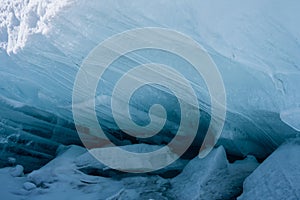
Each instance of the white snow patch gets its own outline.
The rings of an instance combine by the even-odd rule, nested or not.
[[[68,0],[26,0],[28,1],[20,0],[2,0],[0,6],[0,48],[5,48],[9,54],[11,52],[16,53],[19,49],[24,47],[27,41],[29,35],[38,33],[45,34],[51,27],[49,22],[59,11],[71,2]]]

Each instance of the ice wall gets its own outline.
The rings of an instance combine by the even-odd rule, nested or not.
[[[13,139],[9,144],[6,139],[11,135],[23,131],[40,139],[28,139],[39,143],[41,138],[46,138],[47,142],[61,144],[80,143],[72,122],[71,99],[73,85],[76,74],[83,60],[96,45],[110,36],[132,28],[149,27],[160,27],[173,29],[190,36],[205,48],[213,59],[222,75],[227,95],[227,114],[226,123],[219,143],[224,145],[228,153],[238,156],[252,154],[263,159],[287,138],[299,135],[297,121],[299,121],[300,93],[298,87],[300,80],[300,29],[297,22],[300,3],[295,0],[287,2],[266,0],[262,1],[240,2],[236,0],[224,1],[217,0],[209,1],[162,1],[158,2],[140,1],[100,1],[96,0],[86,1],[75,0],[71,1],[58,1],[54,0],[42,1],[35,0],[15,1],[2,1],[0,7],[0,74],[1,138],[3,152],[9,152],[7,145],[21,145]],[[109,90],[114,87],[108,82],[104,88],[99,89],[97,99],[97,111],[99,120],[114,136],[115,142],[121,142],[109,108]],[[198,83],[198,78],[184,71],[189,76],[189,80],[199,85],[197,92],[201,109],[205,110],[204,116],[209,114],[209,103],[202,92],[206,90],[205,86]],[[158,93],[166,100],[170,100],[168,94],[155,91],[145,93],[141,92],[136,98],[150,99],[140,104],[132,104],[133,109],[147,106]],[[176,112],[169,118],[170,126],[166,128],[172,133],[172,127],[176,127],[178,116],[175,100],[168,106]],[[142,51],[142,56],[148,56],[158,62],[165,62],[163,56]],[[146,109],[142,114],[136,112],[138,123],[147,123]],[[153,138],[150,143],[166,143],[172,134],[165,139],[161,137]],[[40,148],[28,145],[25,149],[40,151]],[[207,125],[208,116],[203,120],[202,129]],[[120,65],[129,62],[125,59]],[[16,131],[10,132],[11,128]]]

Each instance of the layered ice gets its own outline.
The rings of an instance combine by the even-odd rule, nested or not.
[[[293,0],[288,3],[270,0],[245,2],[234,0],[225,2],[217,0],[209,1],[163,1],[159,2],[137,1],[132,2],[106,1],[53,0],[43,1],[34,0],[26,1],[8,1],[1,2],[0,11],[0,61],[0,90],[1,148],[3,163],[10,158],[16,158],[16,162],[23,164],[26,168],[35,169],[25,161],[29,156],[38,164],[43,164],[55,157],[58,144],[81,144],[73,123],[72,110],[72,90],[76,74],[84,59],[95,46],[112,35],[134,28],[151,27],[159,27],[172,29],[188,35],[205,48],[216,64],[223,78],[227,97],[227,115],[223,132],[218,145],[223,145],[229,154],[236,156],[254,155],[258,158],[265,158],[288,138],[299,136],[299,120],[300,94],[298,86],[300,82],[300,29],[297,22],[299,1]],[[117,72],[111,69],[103,79],[102,86],[99,86],[96,97],[96,108],[99,121],[114,142],[122,145],[132,143],[147,142],[151,144],[160,145],[169,142],[176,132],[180,115],[177,101],[167,89],[141,88],[135,95],[131,103],[131,114],[136,123],[142,125],[149,123],[148,108],[154,103],[160,103],[165,106],[169,115],[165,128],[159,135],[148,140],[136,140],[123,134],[113,120],[110,105],[111,92],[116,81],[125,70]],[[179,58],[175,58],[162,52],[144,50],[138,53],[142,59],[135,61],[134,55],[120,58],[113,67],[125,66],[132,67],[147,60],[154,62],[169,64],[186,76],[194,85],[202,115],[198,138],[193,145],[200,146],[210,118],[210,102],[206,95],[207,89],[201,77],[196,76],[187,64]],[[86,133],[87,129],[83,128],[82,135],[92,142],[98,141]],[[47,150],[40,146],[47,145]],[[16,151],[14,147],[22,149]],[[21,156],[20,152],[27,152]]]

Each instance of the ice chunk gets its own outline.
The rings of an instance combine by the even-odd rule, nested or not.
[[[24,47],[30,34],[43,33],[47,32],[49,28],[49,22],[53,16],[64,7],[68,4],[68,0],[59,1],[55,0],[48,0],[44,2],[33,0],[35,1],[27,1],[17,0],[13,1],[5,0],[1,2],[0,11],[0,48],[6,48],[10,52],[16,52],[20,48]]]
[[[107,176],[112,176],[109,174],[111,174],[115,175],[119,173],[120,175],[120,172],[112,172],[113,169],[111,169],[107,166],[100,162],[102,161],[97,159],[89,152],[86,152],[86,153],[76,158],[75,161],[76,166],[82,171],[88,174],[93,174],[93,175],[97,174]],[[162,176],[171,177],[176,175],[180,172],[181,172],[188,162],[188,160],[180,159],[162,169],[151,172],[150,174],[157,174]],[[163,146],[154,145],[142,144],[132,144],[134,145],[130,145],[122,146],[121,148],[127,151],[129,151],[137,153],[142,153],[151,152],[159,149]],[[140,165],[136,165],[134,169],[127,169],[125,170],[134,171],[140,171],[144,170],[142,168],[138,168],[139,166]],[[93,154],[94,153],[98,151],[101,151],[101,149],[92,149],[90,150]],[[116,147],[108,147],[108,151],[113,151],[112,149]],[[111,159],[116,159],[114,155]],[[137,162],[142,162],[141,160]]]
[[[71,146],[67,147],[61,147],[60,151],[61,151],[59,155],[53,160],[48,163],[40,169],[36,170],[35,170],[29,174],[28,175],[28,179],[32,182],[38,186],[42,185],[42,184],[55,182],[61,174],[63,170],[64,171],[72,170],[74,165],[73,162],[76,157],[86,152],[87,151],[83,148],[78,146]]]
[[[1,198],[14,200],[27,199],[37,200],[42,199],[48,200],[55,199],[71,199],[78,200],[85,199],[89,200],[100,199],[125,199],[170,199],[167,192],[170,187],[169,180],[156,176],[140,177],[129,177],[118,180],[96,176],[90,176],[78,171],[74,161],[77,157],[85,153],[86,150],[77,146],[72,146],[61,148],[58,156],[52,161],[40,169],[33,172],[26,177],[13,177],[9,175],[10,168],[6,168],[0,169],[0,179],[6,182],[4,183],[0,189]]]
[[[77,166],[81,168],[85,167],[92,168],[102,170],[107,170],[108,168],[101,162],[101,158],[107,162],[112,164],[114,166],[107,166],[114,169],[123,171],[124,172],[150,172],[154,171],[157,173],[161,173],[166,172],[170,170],[181,170],[185,165],[187,161],[181,160],[177,162],[170,165],[161,171],[155,171],[162,168],[158,167],[163,163],[169,163],[169,160],[173,160],[173,158],[179,157],[175,153],[171,153],[170,149],[168,154],[158,154],[160,163],[155,162],[155,158],[150,156],[145,161],[145,157],[140,157],[135,154],[131,154],[127,159],[126,162],[121,162],[125,159],[120,158],[118,153],[117,148],[122,148],[123,150],[135,153],[150,153],[159,149],[163,147],[157,145],[137,144],[133,145],[128,145],[119,147],[115,147],[99,148],[92,149],[87,153],[77,158],[75,162]]]
[[[178,199],[231,199],[235,197],[242,191],[243,180],[259,165],[255,158],[251,157],[246,158],[245,160],[237,161],[235,163],[229,164],[227,160],[225,152],[222,146],[210,152],[206,158],[202,159],[201,160],[198,156],[191,161],[189,163],[180,175],[171,180],[172,187],[171,192]]]
[[[300,164],[300,141],[296,140],[281,146],[272,154],[246,179],[244,183],[243,194],[238,198],[239,200],[270,199],[278,200],[285,199],[300,199]]]

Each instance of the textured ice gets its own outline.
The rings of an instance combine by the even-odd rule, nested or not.
[[[86,151],[84,148],[77,146],[72,146],[60,149],[60,155],[43,167],[42,168],[22,177],[13,177],[7,172],[13,168],[6,168],[0,169],[0,179],[6,183],[0,189],[1,198],[12,200],[28,199],[32,200],[43,199],[49,200],[54,199],[88,199],[92,200],[97,199],[163,199],[168,199],[166,192],[169,187],[170,187],[169,180],[157,176],[141,177],[125,177],[120,180],[116,180],[109,178],[105,178],[98,176],[93,176],[87,175],[78,170],[74,162],[77,157]]]
[[[200,199],[232,199],[238,195],[242,191],[242,187],[244,179],[259,165],[255,158],[251,157],[245,159],[231,164],[227,161],[225,152],[222,146],[213,150],[206,158],[202,159],[197,157],[190,161],[181,174],[174,178],[171,182],[172,186],[172,192],[177,199],[189,199],[193,200]]]
[[[298,108],[299,109],[288,110],[281,112],[280,115],[281,120],[287,124],[295,129],[295,130],[300,131],[300,109]]]
[[[116,147],[108,147],[106,148],[92,149],[88,152],[84,153],[84,154],[77,157],[74,162],[78,168],[86,173],[91,174],[96,174],[100,175],[109,176],[115,175],[118,173],[101,163],[101,160],[96,159],[93,155],[103,153],[109,157],[114,160],[118,160],[118,156],[112,153]],[[152,164],[152,168],[153,172],[149,173],[150,174],[160,175],[168,177],[169,176],[174,176],[178,174],[184,168],[188,161],[189,160],[179,159],[163,169],[157,170],[156,169],[155,163]],[[142,144],[134,144],[130,145],[121,146],[124,150],[137,153],[145,153],[155,151],[163,147],[162,146]],[[135,163],[134,168],[130,167],[126,168],[122,168],[123,171],[146,171],[142,166],[142,162],[149,162],[137,157],[130,161]],[[170,159],[167,155],[161,159]]]
[[[287,199],[295,200],[300,198],[300,171],[299,167],[300,159],[299,155],[300,151],[300,144],[299,140],[295,140],[281,146],[272,154],[245,180],[244,185],[243,194],[237,199],[241,200],[248,199],[246,200],[257,199],[270,199],[274,200]]]
[[[24,189],[29,191],[35,189],[36,189],[36,185],[34,183],[30,182],[25,182],[23,185],[23,187]]]
[[[1,109],[0,118],[1,147],[3,163],[10,157],[18,156],[15,160],[26,168],[33,169],[53,158],[58,144],[81,144],[74,127],[71,109],[72,101],[71,97],[74,80],[79,67],[86,56],[98,43],[117,33],[134,28],[147,27],[160,27],[173,29],[190,36],[205,48],[213,59],[221,73],[226,88],[228,112],[224,129],[219,144],[224,146],[229,154],[240,156],[252,154],[259,158],[265,158],[288,138],[299,136],[298,114],[285,111],[299,110],[300,95],[298,86],[300,82],[300,30],[297,19],[299,18],[299,1],[281,2],[274,3],[270,0],[245,2],[234,0],[224,2],[219,0],[207,1],[202,0],[185,2],[168,0],[159,2],[137,1],[125,2],[92,0],[88,1],[66,0],[31,1],[5,0],[0,5],[0,40],[1,45],[0,56],[0,105]],[[145,88],[146,92],[141,89],[132,100],[132,116],[138,124],[146,125],[149,121],[147,108],[160,96],[161,103],[165,105],[171,114],[163,134],[150,139],[149,143],[159,145],[167,143],[173,136],[178,124],[178,114],[177,101],[165,90],[149,90]],[[115,143],[124,145],[133,140],[121,134],[112,117],[109,102],[114,82],[120,75],[111,70],[112,76],[104,78],[102,87],[97,91],[96,106],[99,121]],[[172,65],[183,73],[194,85],[204,117],[199,132],[200,136],[194,145],[199,146],[209,120],[209,103],[203,80],[187,69],[187,65],[180,60],[171,57],[157,56],[158,52],[142,51],[140,55],[149,60]],[[139,64],[145,59],[134,62],[129,58],[120,58],[115,67]],[[99,142],[89,135],[86,127],[82,127],[82,134],[92,142]],[[45,143],[49,149],[39,148]],[[26,143],[19,139],[11,139],[25,137]],[[30,162],[24,162],[31,156]],[[20,156],[20,152],[25,152]]]
[[[0,178],[2,185],[0,189],[1,198],[13,200],[26,199],[121,199],[232,199],[240,195],[239,199],[300,199],[299,140],[280,145],[285,142],[300,135],[300,94],[299,90],[300,78],[300,36],[299,15],[300,1],[294,0],[288,1],[256,0],[245,2],[234,0],[223,1],[219,0],[191,0],[187,3],[179,0],[150,1],[58,0],[1,0],[0,8]],[[91,135],[88,127],[75,127],[72,114],[72,91],[76,75],[84,59],[93,48],[112,35],[135,28],[154,27],[167,28],[186,34],[199,43],[208,52],[222,75],[226,91],[227,101],[227,109],[225,125],[217,148],[212,150],[203,160],[196,156],[211,118],[210,99],[204,80],[197,74],[185,60],[162,51],[147,49],[122,56],[112,64],[100,81],[95,97],[97,118],[110,140],[127,150],[139,153],[156,150],[170,142],[178,128],[181,116],[178,100],[167,88],[148,85],[137,90],[132,97],[130,104],[131,119],[138,125],[144,126],[149,123],[149,109],[154,104],[160,104],[166,109],[167,117],[166,125],[160,133],[150,138],[134,138],[121,131],[112,116],[111,103],[112,91],[117,80],[129,69],[140,64],[154,62],[171,66],[184,76],[191,82],[197,96],[201,112],[200,126],[197,137],[192,146],[182,158],[163,169],[149,173],[137,175],[121,173],[109,168],[91,156],[83,146],[79,136],[96,149],[90,151],[114,151],[107,145],[108,141]],[[85,108],[91,101],[74,102],[74,106],[88,112]],[[144,161],[137,158],[135,167],[126,170],[143,170],[139,164]],[[269,156],[259,167],[256,159],[264,159]],[[117,112],[121,118],[125,117],[122,108]],[[236,161],[230,164],[226,157]],[[120,95],[118,101],[124,101]],[[117,156],[109,158],[116,160]]]

